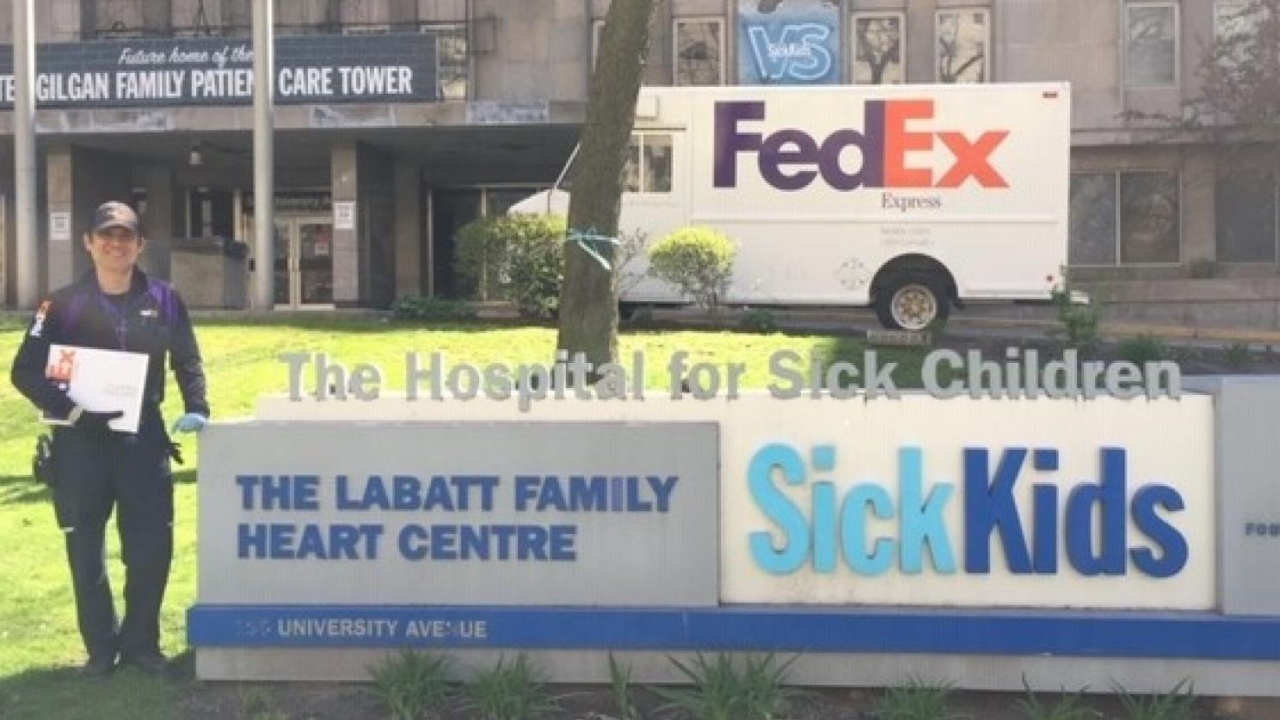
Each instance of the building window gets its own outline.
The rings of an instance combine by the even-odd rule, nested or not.
[[[1068,263],[1073,266],[1093,266],[1151,264],[1174,264],[1180,262],[1180,221],[1179,180],[1177,174],[1163,171],[1140,171],[1115,173],[1078,173],[1072,175],[1070,189],[1069,246]]]
[[[173,3],[172,17],[174,24],[172,32],[175,37],[201,37],[222,35],[224,31],[224,21],[221,3],[214,3],[207,0],[201,0],[194,3],[183,3],[189,6],[180,8],[178,1]]]
[[[634,134],[629,145],[627,161],[623,170],[623,187],[625,192],[634,193],[669,193],[672,189],[672,153],[673,147],[672,136],[668,134]]]
[[[1141,2],[1126,4],[1125,9],[1125,84],[1129,87],[1155,87],[1176,85],[1177,80],[1178,62],[1177,55],[1178,23],[1177,4],[1169,2]]]
[[[1248,59],[1250,42],[1255,36],[1262,21],[1257,4],[1252,0],[1218,0],[1214,5],[1214,37],[1217,61],[1228,67],[1239,67]]]
[[[1255,13],[1250,10],[1254,0],[1217,0],[1214,4],[1214,41],[1223,42],[1250,35],[1257,26],[1260,20]]]
[[[678,86],[714,86],[724,84],[724,21],[719,18],[682,18],[674,20],[674,84]]]
[[[463,24],[429,24],[421,26],[421,32],[435,35],[436,48],[437,99],[443,101],[467,100],[468,96],[469,61],[467,25]]]
[[[1113,173],[1080,173],[1071,175],[1069,207],[1069,241],[1068,264],[1072,266],[1111,265],[1116,264],[1117,212],[1117,175]]]
[[[93,0],[97,29],[97,36],[103,38],[139,38],[145,35],[144,19],[141,0]]]
[[[939,10],[936,14],[936,26],[937,80],[942,83],[986,83],[990,77],[990,12],[984,9]]]
[[[903,52],[905,44],[905,17],[903,13],[866,12],[852,14],[852,66],[850,75],[853,83],[875,85],[904,83],[906,79]]]
[[[1226,263],[1277,263],[1278,225],[1278,209],[1280,205],[1280,186],[1274,173],[1225,175],[1219,179],[1216,188],[1216,215],[1217,260]]]

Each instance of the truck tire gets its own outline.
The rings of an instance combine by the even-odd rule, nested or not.
[[[936,279],[910,276],[901,276],[890,279],[876,294],[875,307],[877,317],[883,327],[892,330],[923,331],[936,322],[944,320],[949,316],[950,300]]]

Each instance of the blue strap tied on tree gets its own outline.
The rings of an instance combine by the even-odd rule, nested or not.
[[[594,259],[607,271],[613,270],[610,264],[597,249],[606,244],[616,246],[620,244],[619,238],[596,234],[594,227],[586,231],[568,229],[566,240],[577,244],[580,249]]]

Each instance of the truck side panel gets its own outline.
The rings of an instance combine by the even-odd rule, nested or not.
[[[688,198],[687,206],[673,198],[664,212],[654,213],[654,198],[624,195],[622,228],[643,228],[652,242],[684,224],[709,225],[724,231],[739,243],[739,258],[727,301],[787,304],[866,304],[874,275],[895,257],[917,253],[937,259],[950,271],[962,299],[1048,299],[1066,262],[1070,92],[1063,84],[1021,85],[766,88],[762,87],[645,89],[658,99],[658,118],[637,123],[637,132],[686,127],[687,139],[676,147],[674,191]],[[678,300],[668,288],[647,280],[627,294],[627,300]]]

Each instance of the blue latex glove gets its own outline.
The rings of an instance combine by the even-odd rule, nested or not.
[[[206,425],[208,421],[206,417],[197,413],[187,413],[178,418],[173,424],[171,430],[177,433],[199,433]]]

